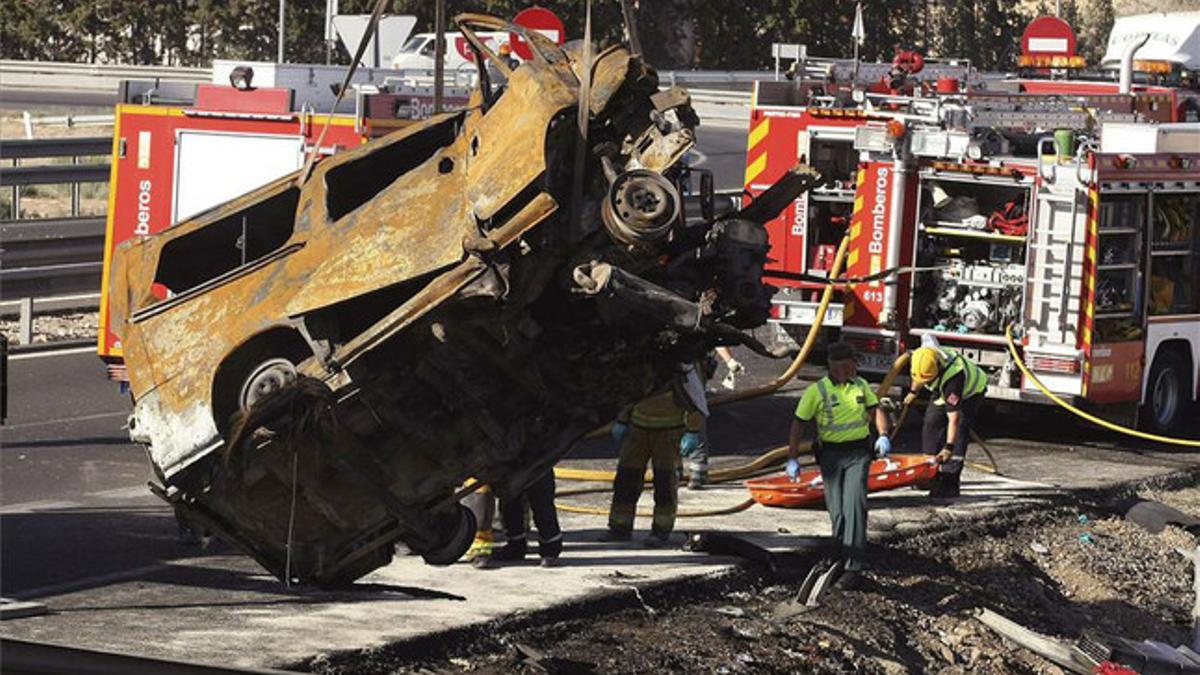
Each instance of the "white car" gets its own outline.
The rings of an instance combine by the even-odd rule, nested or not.
[[[435,33],[421,33],[411,36],[391,63],[394,69],[433,69],[435,65]],[[447,44],[443,67],[449,71],[471,64],[473,60],[473,55],[465,38],[457,32],[446,32],[445,39]],[[502,32],[481,32],[476,34],[487,46],[498,53],[501,44],[508,44],[510,34]]]

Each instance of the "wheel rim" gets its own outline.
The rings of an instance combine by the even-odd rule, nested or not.
[[[275,358],[262,363],[247,377],[243,384],[239,397],[239,405],[243,411],[248,410],[265,397],[278,391],[296,378],[295,366],[288,360],[284,358]]]
[[[1153,413],[1156,423],[1161,427],[1168,427],[1173,420],[1180,404],[1180,387],[1174,369],[1167,368],[1160,372],[1154,384],[1152,401]]]

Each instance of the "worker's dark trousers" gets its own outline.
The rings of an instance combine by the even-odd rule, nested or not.
[[[826,506],[831,519],[834,540],[840,544],[841,554],[847,570],[858,571],[866,568],[867,534],[867,485],[869,469],[874,455],[869,438],[861,441],[845,443],[824,443],[817,454],[824,486]]]
[[[614,491],[608,526],[612,531],[625,534],[632,531],[636,514],[636,506],[643,488],[645,470],[649,464],[653,470],[654,505],[652,532],[661,536],[667,535],[673,530],[677,509],[678,468],[680,459],[679,443],[684,430],[680,427],[665,429],[647,429],[631,425],[620,449],[617,472],[614,481]]]
[[[501,516],[505,531],[506,540],[512,542],[527,538],[525,512],[527,506],[531,510],[534,524],[537,528],[539,541],[539,555],[544,558],[557,558],[562,549],[562,532],[560,527],[554,502],[556,486],[553,471],[550,471],[529,485],[523,493],[511,499],[502,500],[500,506]]]
[[[963,401],[959,407],[959,422],[951,459],[939,466],[939,471],[931,486],[931,496],[957,496],[959,492],[960,480],[971,432],[984,398],[984,394],[979,394]],[[931,405],[926,408],[922,432],[924,453],[935,454],[939,452],[946,442],[948,426],[948,416],[944,405]]]

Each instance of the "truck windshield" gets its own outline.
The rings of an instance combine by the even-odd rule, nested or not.
[[[429,38],[424,36],[417,37],[414,37],[409,39],[399,52],[403,53],[417,53]]]

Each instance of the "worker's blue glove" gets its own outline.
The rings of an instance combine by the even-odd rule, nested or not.
[[[786,470],[788,477],[793,481],[797,481],[800,471],[800,464],[798,460],[794,458],[790,458],[787,463]]]
[[[694,432],[690,431],[683,434],[680,441],[680,452],[681,456],[686,457],[690,456],[700,449],[703,443],[703,436],[698,432]]]
[[[626,423],[617,421],[612,424],[611,429],[611,436],[618,446],[622,444],[629,431],[629,425]]]
[[[889,437],[885,435],[882,435],[877,438],[874,447],[875,452],[878,457],[888,457],[892,450],[891,442]]]

